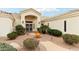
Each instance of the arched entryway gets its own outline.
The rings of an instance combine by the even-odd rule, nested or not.
[[[25,22],[26,28],[26,32],[32,32],[35,28],[35,23],[37,19],[37,17],[33,15],[28,15],[26,16],[25,17]]]

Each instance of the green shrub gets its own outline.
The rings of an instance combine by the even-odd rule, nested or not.
[[[70,34],[64,34],[63,37],[64,41],[68,44],[73,45],[75,42],[75,44],[79,42],[79,36],[78,35]]]
[[[48,34],[59,37],[60,36],[62,36],[62,32],[60,30],[54,29],[49,29],[47,30]]]
[[[40,32],[40,28],[37,28],[37,31]]]
[[[17,51],[17,49],[6,43],[0,43],[0,51]]]
[[[37,30],[41,33],[46,34],[47,32],[47,30],[49,27],[45,25],[41,25],[39,29],[38,27]]]
[[[42,33],[42,29],[41,28],[37,28],[38,32]]]
[[[23,41],[24,46],[29,49],[32,50],[33,50],[38,46],[39,42],[36,40],[32,38],[27,38],[27,39]]]
[[[11,40],[14,39],[18,36],[16,32],[12,32],[8,34],[7,33],[7,37]]]
[[[24,35],[25,33],[25,28],[21,25],[17,25],[16,27],[16,31],[18,35]]]
[[[52,35],[51,31],[52,33],[52,29],[49,28],[47,31],[48,34],[51,35]]]

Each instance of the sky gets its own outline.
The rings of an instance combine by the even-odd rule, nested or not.
[[[74,10],[74,8],[32,8],[34,9],[41,13],[42,13],[43,16],[54,16],[62,14],[68,12],[72,10]],[[27,8],[0,8],[0,10],[12,13],[19,13]]]

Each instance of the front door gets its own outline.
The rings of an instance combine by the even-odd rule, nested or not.
[[[32,22],[26,22],[26,32],[32,32],[33,28],[33,26]]]
[[[32,30],[32,24],[26,24],[26,32],[32,32],[33,28]]]

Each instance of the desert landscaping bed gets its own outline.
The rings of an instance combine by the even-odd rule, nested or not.
[[[46,34],[41,34],[41,37],[40,38],[36,38],[40,40],[40,42],[45,42],[49,41],[62,48],[59,49],[58,48],[58,52],[60,49],[61,51],[63,47],[64,48],[69,50],[70,51],[74,50],[72,51],[78,51],[79,49],[79,44],[73,45],[69,45],[65,43],[62,37],[57,37]],[[2,42],[10,44],[12,43],[15,44],[16,48],[18,43],[19,47],[18,48],[19,51],[27,51],[27,50],[23,45],[23,41],[27,38],[33,38],[34,34],[35,33],[31,33],[27,34],[27,33],[24,35],[18,36],[16,39],[12,40],[6,40],[8,39],[4,37],[0,38],[0,42],[4,43]],[[45,51],[47,50],[45,49],[50,47],[44,47],[43,45],[39,44],[39,47],[34,51]],[[54,50],[55,46],[54,46],[49,46],[52,47]],[[50,50],[51,49],[49,49],[49,50]],[[52,49],[52,51],[53,51],[53,50]]]
[[[73,51],[71,50],[77,51],[78,50],[79,52],[79,43],[74,45],[70,45],[65,43],[62,37],[58,37],[52,36],[45,34],[47,35],[44,35],[46,39],[47,36],[48,39],[46,40],[49,40],[53,43],[59,46],[67,49]]]
[[[8,38],[4,37],[0,37],[0,42],[3,43],[11,44],[15,47],[18,48],[19,51],[27,51],[29,49],[26,49],[23,45],[23,41],[28,38],[34,38],[34,33],[27,33],[29,34],[25,33],[27,34],[19,36],[17,38],[12,40],[8,40]],[[40,51],[39,47],[38,47],[34,50],[39,51]],[[39,39],[40,39],[40,38],[39,37]]]

